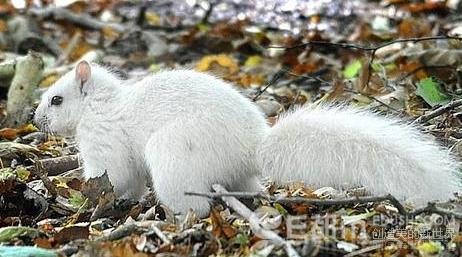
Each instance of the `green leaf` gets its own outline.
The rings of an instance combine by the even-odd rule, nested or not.
[[[421,244],[417,246],[417,248],[421,253],[423,255],[432,255],[437,254],[443,250],[443,249],[442,245],[438,242],[433,241],[429,241]]]
[[[237,244],[241,246],[245,246],[249,244],[249,240],[250,241],[248,236],[244,234],[238,233],[240,234],[237,234],[233,240],[233,243]]]
[[[198,27],[199,31],[205,33],[209,31],[210,30],[210,26],[204,23],[201,23],[197,24],[197,29]]]
[[[36,229],[28,227],[16,226],[9,226],[11,227],[6,227],[0,228],[0,242],[8,242],[15,238],[27,236],[31,238],[37,237],[40,233],[40,231]],[[0,256],[4,256],[2,255],[0,254]]]
[[[0,181],[2,181],[10,179],[14,179],[16,177],[14,173],[13,174],[13,169],[11,168],[3,168],[1,169],[0,170]]]
[[[44,249],[36,247],[30,246],[0,246],[0,256],[3,257],[23,257],[27,256],[42,257],[58,257],[57,253],[51,250]]]
[[[350,79],[356,77],[359,73],[360,70],[362,66],[362,64],[360,60],[355,60],[355,61],[351,63],[346,66],[343,72],[344,77],[348,79]]]
[[[288,212],[281,204],[277,203],[276,202],[273,206],[279,213],[283,215],[287,215],[288,213]]]
[[[85,208],[85,206],[81,206],[85,203],[86,199],[81,192],[74,190],[70,189],[69,192],[70,196],[69,198],[69,202],[73,207],[78,209],[78,208],[82,207]]]
[[[28,179],[31,173],[26,168],[21,166],[16,169],[16,173],[19,180],[23,182],[26,182]]]
[[[417,83],[417,87],[416,94],[424,99],[427,103],[433,107],[433,106],[438,105],[442,105],[448,103],[451,99],[451,97],[444,92],[444,90],[440,84],[432,78],[429,77],[421,80]]]

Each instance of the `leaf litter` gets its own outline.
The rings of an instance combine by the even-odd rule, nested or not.
[[[461,40],[440,36],[456,37],[461,34],[461,24],[456,19],[462,5],[459,1],[275,1],[150,1],[5,1],[0,3],[0,44],[1,52],[0,77],[1,115],[5,116],[7,90],[15,75],[11,68],[12,63],[30,50],[40,53],[44,67],[36,90],[42,92],[81,59],[98,62],[117,68],[121,77],[134,80],[163,69],[186,67],[211,73],[231,82],[262,108],[272,125],[279,114],[298,105],[324,100],[345,102],[415,119],[437,108],[458,100],[461,93],[460,58]],[[178,221],[168,208],[157,203],[151,193],[137,203],[115,199],[113,190],[106,176],[83,182],[78,153],[73,140],[44,134],[27,122],[20,126],[4,126],[0,131],[0,256],[152,256],[156,255],[205,256],[284,256],[294,254],[253,229],[250,222],[217,199],[208,218],[199,219],[191,212]],[[404,217],[393,202],[388,200],[342,204],[341,199],[368,195],[360,188],[343,193],[331,188],[314,188],[298,183],[283,187],[268,181],[265,196],[247,200],[264,229],[272,231],[287,241],[300,256],[460,256],[462,241],[460,230],[460,200],[428,207],[427,211]],[[460,142],[460,109],[454,107],[427,121],[424,128],[448,146]],[[281,202],[276,200],[295,197],[310,200],[339,200],[339,204],[320,205],[315,202]],[[455,211],[441,216],[440,207]],[[415,40],[396,42],[392,40],[410,38]],[[459,147],[452,148],[460,156]]]

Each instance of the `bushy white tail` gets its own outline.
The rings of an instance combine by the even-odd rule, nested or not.
[[[402,124],[399,120],[379,116],[367,111],[344,107],[321,106],[317,107],[302,108],[283,117],[279,121],[270,131],[258,149],[257,161],[263,175],[273,178],[276,182],[303,181],[308,185],[317,186],[330,186],[341,189],[363,186],[371,193],[377,195],[390,193],[400,200],[405,200],[420,205],[432,200],[449,200],[460,188],[460,165],[450,153],[414,127]]]

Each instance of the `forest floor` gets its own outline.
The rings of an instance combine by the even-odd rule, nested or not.
[[[420,126],[422,130],[434,136],[457,156],[461,156],[462,54],[462,1],[417,1],[395,0],[369,1],[296,1],[248,1],[116,1],[55,1],[57,5],[32,3],[51,1],[0,1],[0,112],[3,122],[0,131],[0,257],[29,256],[318,256],[462,256],[462,237],[461,233],[462,205],[457,197],[446,203],[433,204],[417,209],[401,204],[391,195],[371,197],[363,187],[342,193],[330,187],[315,188],[299,183],[281,186],[268,181],[265,192],[258,194],[237,193],[229,195],[217,184],[213,192],[192,192],[215,200],[209,218],[199,219],[191,211],[180,221],[165,206],[157,205],[153,195],[147,195],[140,203],[116,200],[107,176],[84,182],[75,143],[70,139],[42,133],[31,122],[31,113],[41,93],[82,59],[111,66],[124,78],[136,79],[163,69],[185,67],[212,73],[234,84],[261,107],[272,125],[282,113],[306,103],[339,102],[373,109],[380,113],[396,116]],[[251,216],[240,202],[245,200],[256,210]]]

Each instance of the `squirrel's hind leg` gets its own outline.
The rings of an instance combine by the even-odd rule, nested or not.
[[[148,141],[145,150],[145,159],[153,181],[152,185],[158,200],[173,210],[177,214],[185,215],[189,209],[193,209],[199,217],[205,217],[209,212],[210,208],[210,204],[207,198],[195,196],[188,196],[183,193],[188,192],[209,192],[211,185],[209,181],[213,175],[214,171],[207,169],[207,156],[198,147],[191,137],[191,134],[187,135],[184,126],[185,124],[179,121],[176,121],[171,124],[162,128],[153,134]]]

